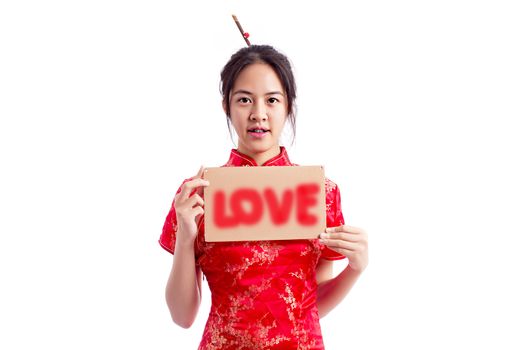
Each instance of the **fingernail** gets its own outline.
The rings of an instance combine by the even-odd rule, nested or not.
[[[321,233],[320,236],[322,238],[326,238],[328,235],[325,233]]]

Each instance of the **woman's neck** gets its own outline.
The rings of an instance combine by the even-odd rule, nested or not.
[[[258,166],[262,165],[269,160],[279,155],[281,151],[279,144],[263,152],[251,152],[247,150],[245,150],[240,144],[237,149],[237,151],[250,157],[255,161]]]

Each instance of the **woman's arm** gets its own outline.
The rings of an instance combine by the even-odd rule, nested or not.
[[[177,238],[173,259],[173,263],[167,284],[165,292],[166,301],[172,318],[175,323],[184,328],[189,328],[193,323],[196,317],[201,301],[201,270],[196,266],[193,241],[184,242],[181,238]]]
[[[195,320],[201,301],[201,270],[196,266],[194,244],[198,234],[197,221],[202,218],[204,201],[202,197],[203,187],[209,186],[209,182],[201,178],[203,173],[203,167],[201,167],[198,174],[183,184],[175,196],[174,207],[176,213],[177,229],[172,268],[167,282],[165,294],[167,304],[172,318],[175,323],[184,328],[189,328]]]
[[[336,277],[332,279],[332,262],[321,258],[317,267],[317,304],[320,317],[325,316],[340,303],[351,289],[360,275],[368,265],[368,243],[367,234],[364,230],[351,226],[343,225],[326,229],[326,233],[321,234],[321,242],[331,249],[347,257],[348,259],[348,266]]]
[[[332,268],[333,262],[321,258],[319,263],[317,266],[317,281],[318,285],[317,292],[317,305],[320,317],[324,317],[342,301],[351,289],[360,275],[360,273],[351,269],[349,265],[336,277],[332,279]]]

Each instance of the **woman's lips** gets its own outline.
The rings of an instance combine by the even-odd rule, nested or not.
[[[255,132],[257,131],[248,130],[248,134],[253,138],[257,139],[261,139],[265,137],[268,133],[269,135],[269,130],[266,130],[262,132]]]

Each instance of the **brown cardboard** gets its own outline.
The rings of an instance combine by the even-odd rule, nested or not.
[[[205,233],[205,238],[207,242],[306,239],[318,238],[319,233],[324,231],[326,223],[324,170],[322,166],[281,166],[247,167],[233,167],[205,168],[203,178],[210,181],[210,186],[204,188],[205,213],[204,217]],[[239,217],[256,222],[252,224],[244,222],[235,223]],[[284,210],[283,202],[291,203],[289,211]],[[256,215],[255,207],[261,208],[262,214]],[[275,224],[275,218],[280,219],[280,224]],[[284,194],[287,190],[287,201],[284,201]],[[284,213],[290,213],[286,221]],[[224,206],[218,204],[222,202]],[[254,219],[259,216],[259,220]]]

